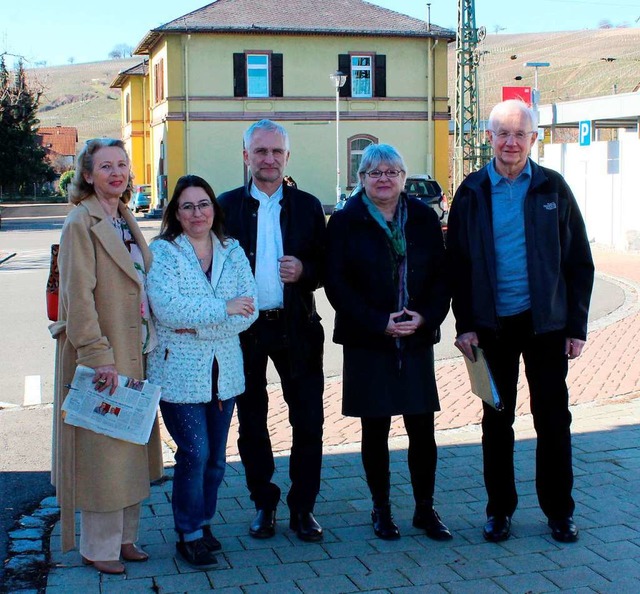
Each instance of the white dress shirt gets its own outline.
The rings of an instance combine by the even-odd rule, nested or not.
[[[258,292],[258,302],[260,311],[283,307],[283,284],[280,278],[280,266],[279,259],[284,255],[283,244],[280,222],[281,207],[280,202],[283,196],[282,184],[271,197],[252,184],[250,190],[251,196],[259,201],[257,233],[255,276]]]

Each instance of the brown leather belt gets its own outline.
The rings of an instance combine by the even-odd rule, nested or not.
[[[269,321],[274,321],[279,320],[283,318],[284,312],[284,308],[273,308],[275,309],[263,310],[259,310],[259,317],[264,320]]]

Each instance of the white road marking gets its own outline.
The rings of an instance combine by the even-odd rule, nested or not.
[[[41,376],[38,375],[25,376],[24,400],[23,405],[26,406],[37,405],[41,404]]]

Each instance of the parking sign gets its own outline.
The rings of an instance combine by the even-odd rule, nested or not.
[[[589,146],[591,139],[591,120],[579,121],[579,146]]]

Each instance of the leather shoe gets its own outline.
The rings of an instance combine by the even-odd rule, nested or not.
[[[258,509],[255,517],[250,526],[249,533],[251,537],[259,539],[264,539],[273,537],[275,534],[276,510]]]
[[[552,531],[552,537],[557,541],[567,543],[578,541],[578,529],[572,517],[568,517],[555,520],[549,519],[548,524]]]
[[[489,516],[483,530],[483,535],[486,540],[492,542],[500,542],[508,539],[510,535],[511,520],[510,516]]]
[[[387,504],[382,506],[374,506],[371,516],[375,535],[384,540],[396,540],[400,538],[400,532],[398,527],[393,520],[390,505]]]
[[[143,550],[134,543],[121,544],[121,554],[122,558],[126,561],[135,562],[143,562],[149,560],[149,555]]]
[[[216,552],[221,550],[222,546],[218,539],[213,536],[210,525],[205,525],[202,527],[203,533],[203,539],[206,546],[210,551]]]
[[[323,540],[323,529],[315,519],[312,512],[302,512],[296,513],[292,512],[290,519],[290,529],[295,531],[299,539],[308,542],[317,542]]]
[[[217,560],[213,551],[208,550],[203,538],[200,538],[192,541],[180,541],[176,543],[176,550],[178,554],[187,564],[196,569],[205,570],[213,568],[217,564]]]
[[[118,575],[125,573],[125,566],[121,562],[117,560],[99,561],[93,561],[88,559],[83,556],[82,559],[83,564],[92,566],[98,571],[105,574]]]
[[[450,531],[447,527],[441,520],[437,512],[432,507],[428,508],[417,506],[413,517],[413,526],[425,530],[428,537],[434,540],[440,541],[451,540],[453,537]]]

